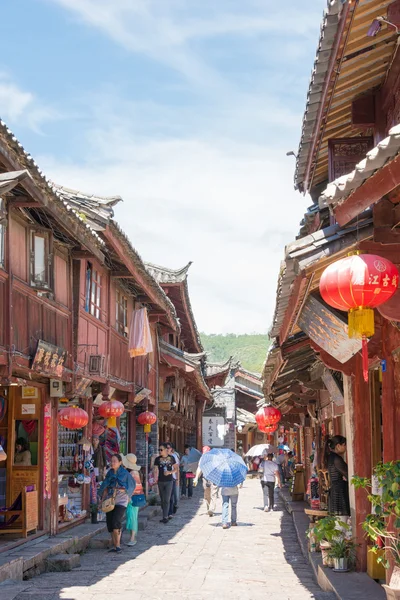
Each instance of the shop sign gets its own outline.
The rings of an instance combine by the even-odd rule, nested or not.
[[[62,348],[53,345],[41,340],[39,340],[35,356],[32,365],[32,370],[44,374],[54,376],[61,379],[64,369],[64,365],[67,358],[67,351]]]
[[[92,381],[91,379],[87,378],[82,378],[77,382],[75,390],[75,395],[79,397],[83,397],[87,395],[88,389]]]
[[[34,387],[23,386],[22,389],[22,399],[37,399],[38,397],[38,388]]]
[[[47,402],[44,406],[44,465],[43,472],[44,494],[44,498],[51,499],[51,404]]]
[[[210,416],[208,417],[203,417],[203,445],[218,447],[222,447],[224,445],[225,431],[225,418],[218,416]]]
[[[22,404],[21,409],[21,414],[24,415],[35,415],[36,411],[36,405],[34,404]]]

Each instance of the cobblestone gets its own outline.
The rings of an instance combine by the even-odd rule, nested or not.
[[[334,600],[333,594],[323,593],[313,579],[311,569],[301,553],[292,520],[280,503],[274,513],[263,513],[262,508],[262,495],[259,481],[249,480],[241,490],[238,507],[238,527],[222,530],[220,499],[217,515],[211,518],[207,515],[201,497],[202,490],[196,489],[193,499],[181,500],[177,515],[166,525],[159,524],[159,519],[151,520],[145,532],[139,532],[138,544],[132,548],[125,547],[120,555],[109,554],[103,549],[88,550],[81,558],[81,566],[70,573],[47,573],[31,580],[28,588],[16,595],[16,600],[52,599],[67,600],[132,600],[164,600],[182,598],[190,600],[231,600],[251,598],[251,600]]]

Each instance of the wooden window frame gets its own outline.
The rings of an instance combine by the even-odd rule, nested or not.
[[[116,329],[119,334],[125,337],[128,337],[128,299],[123,292],[118,289],[116,291]]]
[[[97,319],[101,320],[102,298],[102,274],[93,263],[87,261],[86,266],[85,289],[85,311],[87,312]]]
[[[38,228],[29,228],[29,276],[30,286],[40,290],[52,291],[53,287],[53,263],[52,240],[52,236],[50,231]],[[36,238],[40,238],[44,240],[44,279],[42,280],[38,279],[35,270],[35,242]]]

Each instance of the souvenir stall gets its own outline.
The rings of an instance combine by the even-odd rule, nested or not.
[[[58,413],[58,522],[60,527],[86,517],[87,513],[84,504],[84,488],[90,481],[88,458],[91,454],[91,443],[85,436],[85,429],[89,419],[88,413],[77,404],[65,404],[60,402],[61,408]]]

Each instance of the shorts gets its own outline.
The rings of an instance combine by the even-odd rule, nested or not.
[[[110,533],[114,530],[122,530],[122,521],[124,517],[126,511],[126,507],[121,505],[115,505],[113,510],[106,513],[106,520],[108,532]]]

